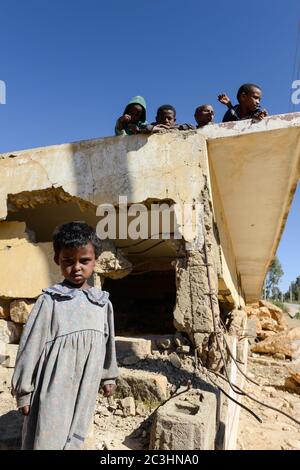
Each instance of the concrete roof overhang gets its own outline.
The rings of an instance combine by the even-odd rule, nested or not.
[[[237,270],[240,274],[242,286],[247,303],[259,299],[267,270],[274,256],[282,234],[299,178],[300,144],[300,113],[271,116],[261,122],[253,123],[249,120],[208,126],[201,132],[208,138],[208,155],[212,182],[219,194],[228,231],[232,244]],[[211,193],[214,195],[214,186]]]

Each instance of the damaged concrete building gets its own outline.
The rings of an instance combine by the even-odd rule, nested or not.
[[[181,334],[176,353],[172,352],[173,362],[185,352],[191,353],[200,369],[220,371],[227,360],[233,380],[237,373],[228,353],[245,361],[247,344],[238,340],[245,336],[245,318],[240,315],[245,304],[260,298],[265,275],[279,243],[299,177],[299,158],[300,114],[272,116],[259,123],[248,121],[207,126],[200,131],[174,132],[150,136],[113,137],[34,149],[0,155],[0,268],[1,272],[0,307],[1,339],[7,343],[17,343],[22,324],[26,322],[31,306],[43,288],[61,280],[58,268],[53,261],[52,232],[57,225],[70,220],[83,220],[96,228],[101,221],[105,227],[105,205],[114,208],[117,215],[115,236],[103,241],[103,249],[91,282],[109,291],[115,310],[115,321],[120,350],[125,348],[121,338],[131,337],[130,350],[144,346],[134,338],[149,340],[141,354],[144,358],[157,348],[153,339]],[[220,403],[218,393],[212,401],[206,391],[202,397],[208,403],[202,416],[203,432],[199,423],[199,405],[179,403],[173,414],[185,417],[189,444],[179,439],[173,448],[215,448],[217,434],[220,448],[234,448],[238,413],[235,405]],[[158,418],[151,437],[151,448],[172,448],[170,431],[162,430],[165,417]],[[121,233],[121,217],[128,227],[133,224],[139,237]],[[153,212],[159,215],[158,224],[153,222]],[[147,221],[147,229],[141,228],[141,220]],[[168,215],[168,224],[164,225],[164,214]],[[176,429],[178,421],[170,419]],[[221,423],[224,432],[220,439]]]

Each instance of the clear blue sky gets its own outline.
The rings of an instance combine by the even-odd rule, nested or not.
[[[142,1],[132,0],[1,0],[1,17],[0,42],[1,60],[0,79],[7,83],[7,104],[0,106],[1,139],[0,152],[74,141],[113,134],[115,120],[122,112],[127,101],[134,95],[144,95],[148,104],[148,119],[152,120],[159,105],[166,102],[176,106],[179,121],[191,123],[196,105],[207,102],[215,106],[217,122],[221,120],[224,109],[215,99],[218,92],[224,91],[234,98],[239,85],[244,82],[257,82],[264,89],[263,104],[271,115],[291,111],[290,97],[292,80],[299,77],[293,75],[297,30],[300,14],[300,0],[237,1],[163,0]],[[285,274],[282,287],[287,288],[289,282],[300,274],[299,222],[300,196],[298,191],[278,252]],[[300,104],[293,109],[300,112]]]

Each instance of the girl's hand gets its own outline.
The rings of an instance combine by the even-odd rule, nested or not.
[[[104,396],[107,397],[112,396],[114,394],[116,386],[115,384],[108,384],[103,386]]]
[[[25,406],[20,408],[19,410],[24,416],[28,416],[30,412],[30,406],[28,405]]]

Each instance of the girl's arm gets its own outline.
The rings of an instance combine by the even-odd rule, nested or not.
[[[106,334],[107,334],[106,341],[106,350],[104,363],[102,377],[102,385],[103,387],[107,385],[115,384],[115,379],[119,376],[116,357],[115,342],[114,325],[113,308],[111,303],[109,300],[107,310],[107,317]]]
[[[48,295],[41,295],[38,299],[33,308],[24,329],[19,346],[16,362],[15,370],[12,379],[12,394],[16,396],[18,409],[30,405],[31,396],[35,386],[35,379],[38,363],[48,338],[51,314],[50,299]]]

